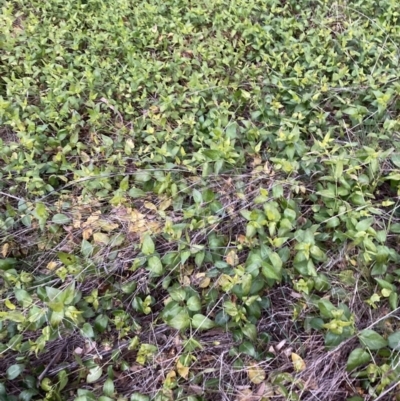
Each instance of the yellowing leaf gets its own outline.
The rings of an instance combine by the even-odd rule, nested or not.
[[[169,372],[168,373],[164,382],[164,386],[167,388],[173,388],[176,384],[176,372],[173,370]]]
[[[46,267],[47,269],[51,271],[55,269],[57,267],[57,263],[54,261],[52,261],[48,263]]]
[[[176,366],[178,374],[182,377],[186,379],[188,377],[189,371],[189,367],[184,366],[178,359],[178,361]]]
[[[120,226],[116,223],[111,223],[105,220],[101,219],[99,219],[96,225],[99,227],[104,231],[109,232],[114,230],[118,228]]]
[[[6,244],[3,244],[1,252],[2,256],[5,257],[7,256],[9,249],[10,246],[9,243],[4,243]]]
[[[161,202],[159,206],[159,210],[164,211],[170,207],[172,203],[172,199],[170,198],[167,199]]]
[[[86,227],[92,224],[98,220],[99,220],[101,212],[96,212],[89,216],[87,220],[84,224],[85,228]]]
[[[253,366],[248,367],[248,375],[251,382],[255,384],[259,384],[263,382],[265,380],[266,374],[264,370],[260,367],[255,365]]]
[[[133,140],[130,138],[128,138],[125,143],[125,146],[129,147],[129,149],[134,149],[135,146]]]
[[[150,210],[154,210],[157,211],[157,208],[153,203],[149,202],[144,202],[144,207],[145,207]]]
[[[229,251],[226,257],[226,261],[229,265],[234,267],[238,265],[239,261],[239,259],[235,251],[236,250],[232,250],[230,251]]]
[[[109,242],[109,238],[106,234],[102,233],[94,233],[93,236],[94,242],[97,243],[108,244]]]
[[[6,307],[11,310],[15,310],[16,308],[16,306],[8,299],[6,299],[5,302]]]
[[[293,366],[296,372],[300,372],[306,369],[306,365],[304,361],[298,354],[292,352],[291,357],[293,365]]]

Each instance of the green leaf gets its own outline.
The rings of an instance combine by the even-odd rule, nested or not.
[[[367,363],[371,360],[371,356],[370,355],[367,351],[362,348],[355,348],[350,354],[347,361],[346,369],[347,371],[351,371],[359,366],[363,365]]]
[[[120,189],[123,191],[127,191],[129,187],[129,176],[126,176],[121,180],[120,185]]]
[[[145,170],[141,170],[137,172],[136,171],[135,177],[135,181],[140,182],[145,182],[150,181],[152,177],[151,176],[150,172]]]
[[[400,234],[400,223],[393,223],[395,224],[391,224],[390,227],[389,231],[396,234]]]
[[[149,270],[151,272],[152,276],[157,277],[161,276],[163,273],[163,266],[161,261],[159,257],[157,256],[152,256],[148,259],[147,270]]]
[[[3,312],[1,313],[6,313],[5,317],[7,319],[17,323],[21,323],[27,320],[26,319],[26,318],[22,313],[14,311],[9,311],[11,312]]]
[[[181,310],[180,312],[169,320],[167,321],[168,325],[177,330],[183,330],[187,329],[190,325],[190,318],[186,310]]]
[[[398,296],[397,292],[392,292],[389,296],[389,304],[391,308],[392,311],[396,309],[397,309],[398,305]]]
[[[61,301],[61,295],[62,291],[58,289],[51,287],[45,287],[47,297],[48,297],[51,302]]]
[[[61,370],[57,375],[59,384],[58,385],[58,390],[63,390],[67,384],[68,382],[68,375],[66,370]]]
[[[326,189],[318,191],[317,194],[320,195],[324,198],[332,199],[336,198],[336,193],[334,188],[328,188],[330,189]]]
[[[192,193],[193,198],[195,203],[197,204],[201,204],[203,201],[202,195],[201,192],[196,189],[194,189]]]
[[[50,323],[52,327],[57,327],[63,319],[64,317],[64,310],[57,312],[53,310],[51,314],[50,321]]]
[[[362,344],[368,348],[372,350],[378,350],[387,346],[387,341],[379,334],[373,330],[367,329],[365,330],[364,330],[359,334],[359,338]]]
[[[91,243],[84,239],[83,239],[81,243],[81,251],[82,255],[86,257],[90,257],[92,254],[94,249]]]
[[[6,271],[15,267],[17,263],[17,259],[11,258],[6,258],[4,259],[0,259],[0,270],[5,271]]]
[[[108,325],[109,319],[106,315],[98,315],[95,320],[94,322],[94,326],[96,330],[100,333],[103,333],[106,329]]]
[[[244,325],[242,329],[243,334],[252,341],[256,341],[257,339],[257,329],[255,325],[250,323],[248,323]]]
[[[326,259],[326,253],[324,252],[318,247],[314,245],[312,247],[311,245],[310,252],[311,254],[314,259],[320,262],[324,262]]]
[[[278,260],[273,257],[275,264],[276,265],[272,265],[266,262],[261,262],[262,268],[262,273],[267,279],[271,279],[275,280],[280,281],[282,277],[282,268],[278,266],[282,266],[282,262],[280,263],[279,264]]]
[[[362,231],[366,231],[372,224],[374,222],[374,218],[372,216],[371,218],[365,219],[357,223],[355,227],[358,232]]]
[[[281,219],[281,215],[277,208],[273,205],[270,203],[265,203],[264,206],[264,211],[268,220],[273,222],[277,222]]]
[[[323,317],[327,318],[331,318],[333,317],[332,312],[336,310],[335,306],[328,300],[326,299],[320,299],[318,302],[318,307],[322,316]]]
[[[25,365],[23,364],[15,364],[10,366],[9,366],[6,373],[8,381],[9,380],[13,380],[19,376],[24,370],[25,369]]]
[[[44,203],[40,202],[39,201],[36,205],[35,210],[35,215],[40,219],[45,219],[48,215],[46,207]]]
[[[146,235],[143,240],[142,249],[143,254],[148,255],[152,255],[155,251],[155,245],[150,235]]]
[[[400,351],[400,331],[395,332],[388,336],[388,344],[391,349],[398,351]]]
[[[121,290],[124,294],[128,294],[129,295],[133,293],[136,290],[137,286],[137,282],[135,281],[129,281],[131,282],[126,282],[121,286]]]
[[[29,294],[26,290],[20,289],[16,289],[14,293],[15,293],[16,298],[21,305],[25,308],[31,305],[33,301],[32,297]]]
[[[113,381],[111,378],[106,378],[108,379],[104,382],[103,389],[103,393],[107,396],[112,397],[114,394],[115,389]]]
[[[184,288],[179,288],[181,287],[174,286],[174,287],[169,289],[169,293],[172,299],[177,302],[181,302],[185,300],[186,296],[186,292]]]
[[[135,198],[134,199],[143,197],[145,196],[145,192],[139,188],[133,187],[129,190],[128,195],[133,198]]]
[[[283,190],[283,186],[281,184],[277,184],[273,186],[272,191],[272,195],[274,199],[278,198],[283,197],[284,192]]]
[[[57,256],[60,260],[65,266],[69,266],[75,264],[76,262],[76,258],[74,255],[67,253],[63,252],[59,252],[58,251]]]
[[[130,398],[130,401],[150,401],[150,397],[146,395],[142,395],[142,394],[135,392],[137,393],[133,393]]]
[[[400,154],[395,154],[393,155],[392,155],[391,159],[393,163],[395,166],[400,168]]]
[[[190,311],[197,311],[201,310],[201,301],[199,297],[200,296],[194,295],[187,300],[187,306]]]
[[[84,323],[84,324],[81,330],[82,335],[88,338],[93,338],[94,336],[94,332],[92,326],[88,323]]]
[[[278,253],[274,252],[273,252],[268,255],[268,256],[276,272],[280,273],[282,269],[282,261]]]
[[[60,295],[60,301],[66,305],[67,305],[71,304],[77,294],[77,293],[75,290],[75,281],[72,282],[72,283],[68,285],[65,289],[63,289]]]
[[[32,389],[23,390],[19,395],[18,400],[21,401],[30,401],[32,398],[33,397],[39,393],[38,390],[31,388]],[[1,396],[0,399],[2,399]]]
[[[90,369],[86,379],[87,384],[88,383],[93,383],[97,381],[102,375],[103,370],[102,369],[100,366],[93,367],[95,368]]]
[[[142,343],[140,346],[136,360],[139,364],[144,365],[149,359],[153,357],[153,355],[157,352],[157,348],[156,346],[152,344]]]
[[[326,226],[329,228],[334,228],[340,225],[340,219],[336,216],[333,217],[328,219],[326,223]]]
[[[215,324],[212,320],[205,316],[201,314],[195,314],[192,319],[192,325],[195,329],[202,330],[208,330],[214,327],[216,325]]]
[[[68,224],[71,220],[69,217],[64,214],[55,214],[52,219],[52,222],[59,225],[64,225]]]
[[[257,356],[257,353],[253,344],[252,343],[248,341],[244,341],[239,347],[239,352],[242,353],[246,354],[254,358],[258,357]]]

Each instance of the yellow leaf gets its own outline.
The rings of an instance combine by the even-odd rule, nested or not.
[[[11,310],[15,310],[16,308],[16,306],[8,299],[6,299],[5,302],[6,307]]]
[[[266,374],[264,370],[260,367],[255,365],[253,366],[248,367],[248,375],[251,382],[255,384],[259,384],[263,382],[265,380]]]
[[[259,399],[259,397],[255,396],[249,387],[244,389],[240,389],[236,398],[235,401],[254,401]]]
[[[8,243],[4,243],[6,244],[3,244],[2,248],[1,253],[3,257],[6,257],[8,253],[10,245]]]
[[[96,212],[89,216],[88,219],[81,225],[84,227],[89,227],[93,225],[93,223],[97,222],[99,220],[101,212]]]
[[[178,359],[177,366],[176,364],[178,374],[182,377],[186,379],[188,377],[189,371],[189,367],[184,366]]]
[[[47,269],[51,271],[55,269],[57,267],[57,263],[54,261],[52,261],[48,263],[46,267],[47,267]]]
[[[157,211],[157,208],[153,203],[149,202],[144,202],[144,207],[145,207],[150,210],[154,210]]]
[[[244,244],[246,242],[246,238],[245,235],[241,234],[238,236],[238,241],[240,244]]]
[[[184,287],[189,287],[191,283],[190,280],[191,279],[187,276],[183,276],[183,277],[180,281],[181,285]]]
[[[210,279],[209,277],[205,277],[204,280],[203,278],[199,285],[199,288],[206,288],[208,287],[210,283]]]
[[[235,251],[236,250],[230,250],[226,257],[226,261],[230,266],[234,267],[238,265],[239,261],[239,259]]]
[[[294,353],[292,353],[291,356],[293,364],[293,366],[296,371],[296,372],[300,372],[306,369],[306,365],[304,361],[298,354]]]
[[[92,235],[93,230],[90,228],[88,228],[83,230],[82,235],[83,239],[88,240]]]

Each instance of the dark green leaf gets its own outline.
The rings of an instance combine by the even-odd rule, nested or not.
[[[363,365],[367,363],[371,360],[371,356],[370,355],[367,351],[362,348],[355,348],[350,354],[347,361],[346,369],[347,371],[351,371],[359,366]]]
[[[378,350],[387,346],[387,341],[379,334],[373,330],[367,329],[365,330],[364,330],[359,334],[359,338],[362,344],[366,347],[372,350]]]
[[[6,373],[8,381],[9,380],[13,380],[19,376],[24,370],[25,369],[25,365],[23,364],[14,364],[10,366],[9,366]]]

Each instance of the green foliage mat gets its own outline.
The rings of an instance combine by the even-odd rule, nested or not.
[[[400,333],[398,297],[400,277],[400,133],[400,83],[399,79],[400,7],[398,0],[373,1],[275,0],[147,0],[0,0],[0,400],[117,400],[121,401],[282,400],[398,400]]]

